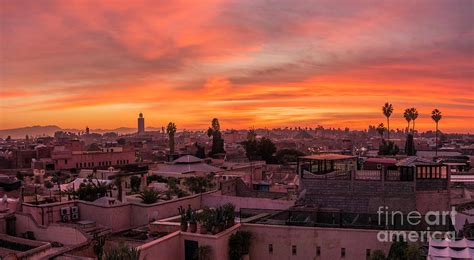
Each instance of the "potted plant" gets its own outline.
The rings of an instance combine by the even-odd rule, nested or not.
[[[219,206],[211,211],[212,212],[211,217],[212,224],[212,228],[211,230],[212,234],[216,234],[221,232],[222,230],[223,232],[224,224],[222,211],[222,207]]]
[[[229,228],[235,225],[235,207],[233,204],[229,203],[228,203],[223,206],[226,228]]]
[[[187,216],[188,220],[189,220],[189,224],[190,232],[195,233],[196,233],[197,229],[197,219],[196,212],[194,210],[193,211],[189,205]]]
[[[181,206],[177,208],[181,217],[180,219],[181,231],[186,232],[188,228],[187,215],[187,213],[185,209]]]
[[[211,233],[215,235],[216,234],[220,232],[219,230],[218,221],[219,223],[218,216],[216,210],[212,210],[211,213],[212,213],[210,219],[209,226]]]
[[[207,234],[208,230],[207,228],[208,226],[209,216],[210,216],[209,212],[209,208],[205,207],[201,213],[199,213],[198,217],[198,221],[200,224],[200,233],[203,234]]]
[[[200,225],[200,234],[207,234],[208,232],[207,225],[203,223],[203,224]]]
[[[226,221],[223,207],[221,206],[217,207],[216,210],[217,218],[218,232],[222,232],[225,228],[226,224]]]

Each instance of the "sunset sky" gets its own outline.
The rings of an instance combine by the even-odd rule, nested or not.
[[[380,1],[274,1],[245,0],[225,1],[127,1],[105,0],[14,1],[0,0],[0,129],[54,124],[64,128],[95,128],[136,127],[138,112],[144,112],[147,126],[160,127],[173,120],[179,128],[205,128],[214,116],[220,119],[223,128],[298,126],[348,127],[359,130],[385,121],[380,108],[386,101],[393,103],[395,109],[391,124],[392,128],[407,126],[402,114],[406,107],[416,107],[421,114],[415,124],[419,130],[434,129],[434,124],[430,117],[431,109],[438,108],[444,113],[439,130],[449,132],[474,132],[474,28],[474,9],[472,0]]]

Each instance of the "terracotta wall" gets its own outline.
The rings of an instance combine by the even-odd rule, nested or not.
[[[80,217],[81,220],[86,220],[95,221],[97,225],[109,227],[114,231],[118,231],[128,229],[131,227],[131,208],[130,204],[126,204],[107,206],[97,205],[90,202],[85,202],[82,201],[78,202]]]
[[[153,241],[149,243],[143,245],[138,248],[140,251],[140,260],[148,259],[164,260],[177,259],[175,260],[184,259],[184,248],[183,243],[180,237],[180,231],[177,231],[161,238]]]
[[[184,259],[185,250],[184,246],[185,240],[197,241],[199,246],[203,246],[207,245],[211,247],[211,260],[228,259],[228,240],[231,235],[239,230],[246,230],[252,233],[250,252],[250,259],[280,259],[282,260],[295,259],[366,259],[367,249],[372,252],[378,249],[383,251],[388,254],[390,243],[378,241],[377,236],[378,230],[372,230],[344,229],[328,228],[300,227],[262,225],[256,224],[238,224],[232,228],[216,235],[204,235],[177,231],[167,236],[144,245],[140,247],[142,253],[139,259]],[[345,250],[345,257],[341,258],[341,251],[343,247]],[[294,255],[292,251],[292,246],[296,246],[296,254]],[[317,247],[320,247],[320,256],[316,255]],[[272,244],[273,252],[269,253],[269,245]]]
[[[39,224],[44,225],[48,225],[52,223],[57,223],[61,221],[60,209],[64,207],[70,207],[78,205],[75,201],[63,201],[65,202],[60,202],[41,205],[37,206],[38,205],[24,204],[22,206],[22,212],[30,214],[35,220]]]
[[[326,228],[277,226],[250,224],[243,224],[241,229],[250,231],[252,234],[250,253],[250,259],[273,259],[277,260],[300,259],[366,259],[366,249],[373,251],[377,249],[382,249],[387,255],[391,243],[381,242],[377,240],[377,230],[371,230],[342,229]],[[341,248],[345,248],[346,254],[345,258],[341,258]],[[292,246],[296,245],[296,255],[292,255]],[[269,253],[269,244],[273,244],[273,253]],[[316,248],[320,247],[320,256],[316,256]]]
[[[73,245],[83,243],[87,241],[88,239],[84,233],[77,229],[73,227],[60,224],[52,224],[48,226],[43,226],[38,224],[30,215],[22,213],[16,213],[16,232],[18,236],[28,231],[32,231],[34,235],[37,240],[46,241],[56,241],[66,245]]]
[[[190,240],[198,242],[198,246],[211,246],[211,259],[213,260],[228,259],[228,241],[230,236],[238,230],[240,229],[240,223],[231,228],[220,233],[216,235],[203,235],[195,233],[181,232],[181,241],[183,253],[184,255],[184,246],[185,240]]]
[[[159,239],[143,245],[139,247],[140,251],[140,259],[149,259],[166,260],[175,259],[177,260],[184,259],[185,255],[185,240],[189,240],[198,242],[198,246],[211,246],[211,259],[214,260],[228,259],[228,238],[240,228],[240,224],[239,224],[216,235],[203,235],[201,234],[177,231]]]
[[[193,209],[197,209],[201,208],[201,199],[201,195],[194,195],[170,201],[161,202],[154,204],[148,205],[139,203],[135,203],[131,204],[131,226],[138,226],[148,224],[154,220],[166,218],[173,216],[178,215],[178,207],[181,206],[187,208],[190,204]],[[202,196],[205,196],[210,193],[204,193]]]
[[[41,205],[40,206],[24,204],[22,213],[30,214],[35,221],[41,225],[47,225],[61,222],[60,209],[64,207],[78,206],[79,210],[80,220],[88,220],[95,221],[98,225],[110,227],[114,232],[123,230],[148,224],[154,219],[161,219],[177,215],[179,206],[187,207],[189,205],[195,209],[201,208],[201,197],[209,195],[219,191],[212,191],[203,194],[190,196],[170,201],[161,202],[149,205],[138,203],[128,203],[108,206],[98,205],[91,202],[79,201],[71,201]],[[48,212],[51,212],[50,216],[52,221],[49,221]]]
[[[450,195],[448,190],[440,190],[438,191],[416,191],[416,210],[424,215],[429,211],[451,211],[450,204]]]

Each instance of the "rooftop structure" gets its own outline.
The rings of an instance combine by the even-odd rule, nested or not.
[[[358,170],[356,158],[351,156],[328,154],[330,155],[320,155],[300,157],[298,163],[298,173],[301,177],[299,186],[300,194],[299,204],[314,207],[333,208],[347,212],[368,213],[375,213],[381,204],[403,212],[408,212],[414,210],[424,212],[430,208],[444,210],[449,209],[449,179],[448,166],[416,157],[410,157],[398,162],[395,167],[384,167],[374,170]],[[436,199],[436,204],[425,204]]]
[[[175,160],[169,164],[164,164],[158,165],[158,169],[150,171],[153,174],[163,175],[178,176],[183,174],[194,173],[204,173],[204,174],[220,172],[225,170],[213,166],[206,163],[203,160],[191,155],[187,155],[179,158]]]

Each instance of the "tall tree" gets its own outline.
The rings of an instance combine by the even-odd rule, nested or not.
[[[274,143],[271,140],[271,139],[264,137],[262,137],[258,143],[257,150],[258,155],[265,161],[266,161],[267,164],[272,163],[273,159],[273,155],[276,151],[276,147]]]
[[[437,156],[438,146],[438,132],[439,132],[438,128],[438,124],[442,117],[441,111],[437,110],[439,109],[435,109],[432,111],[432,115],[431,118],[435,121],[436,125],[436,131],[435,135],[436,143],[435,152],[435,156]]]
[[[219,120],[215,117],[212,121],[211,126],[208,130],[207,133],[209,137],[212,137],[212,148],[210,154],[212,155],[220,153],[225,153],[224,146],[224,141],[221,134]]]
[[[416,151],[415,146],[413,135],[411,133],[407,135],[407,137],[405,145],[405,154],[409,156],[413,156],[416,155]]]
[[[200,145],[200,144],[197,143],[199,142],[195,142],[196,151],[195,156],[199,158],[204,159],[206,156],[205,151],[205,147]]]
[[[382,140],[381,144],[379,146],[379,150],[378,154],[381,155],[397,155],[399,152],[400,151],[398,146],[392,141],[390,141]]]
[[[258,144],[257,139],[257,135],[255,131],[256,130],[250,129],[247,134],[247,140],[242,143],[245,149],[247,158],[252,161],[257,159],[257,148]]]
[[[387,119],[387,137],[389,141],[390,139],[390,128],[389,119],[393,112],[393,106],[387,102],[386,102],[382,108],[382,110],[384,115]]]
[[[410,117],[413,122],[413,125],[412,130],[414,134],[415,131],[415,121],[418,117],[419,113],[418,115],[418,112],[416,108],[411,108],[410,111]]]
[[[168,135],[169,139],[169,142],[170,154],[174,154],[175,146],[175,134],[177,129],[175,123],[171,122],[169,122],[169,123],[167,126],[166,131]]]
[[[410,131],[410,123],[412,119],[411,120],[411,116],[410,109],[408,108],[406,109],[405,110],[403,115],[406,120],[408,124],[407,126],[407,130],[406,130],[408,134]]]
[[[385,128],[383,123],[380,123],[376,129],[377,133],[381,136],[381,139],[383,139],[383,135],[386,129],[387,128]]]
[[[295,149],[282,149],[277,151],[275,156],[278,163],[286,165],[287,164],[290,162],[296,162],[298,161],[298,157],[306,155],[304,153]]]

